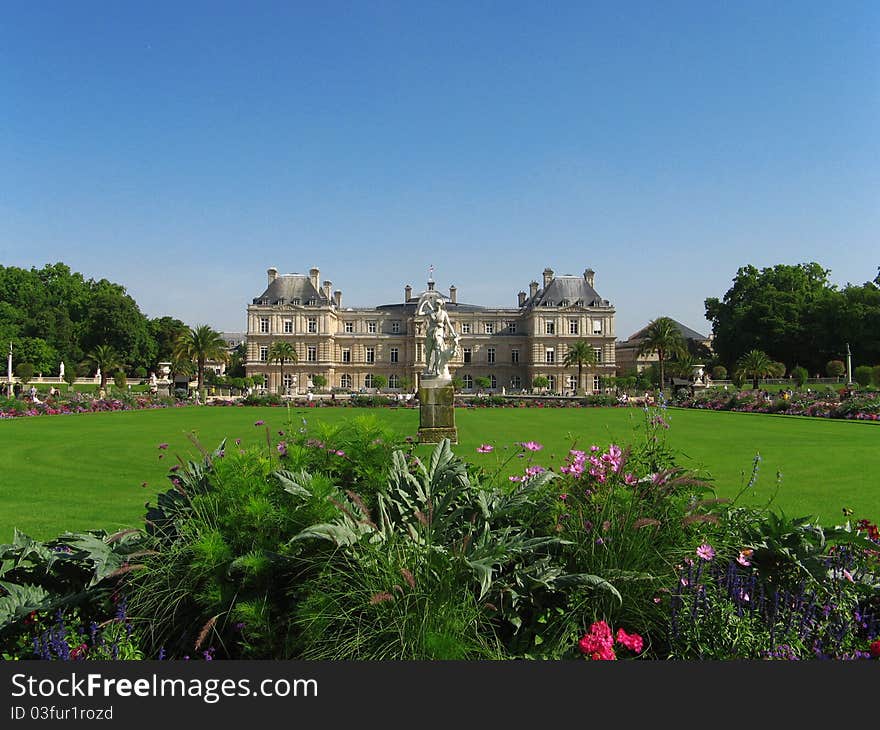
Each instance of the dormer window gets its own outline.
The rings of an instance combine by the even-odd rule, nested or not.
[[[301,304],[301,302],[300,298],[293,298],[291,303],[297,306]]]
[[[308,306],[315,306],[316,304],[316,299],[312,298],[311,297],[308,301]]]
[[[563,307],[571,306],[568,300],[564,299],[560,302],[560,306]]]

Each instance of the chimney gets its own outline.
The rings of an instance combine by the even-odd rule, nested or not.
[[[341,308],[341,304],[342,294],[341,290],[338,290],[334,292],[334,299],[335,305],[337,308]]]
[[[427,286],[429,291],[433,291],[435,286],[435,283],[433,279],[429,279],[427,282]]]
[[[535,280],[529,283],[529,292],[530,298],[534,298],[536,296],[538,288],[538,284]]]
[[[526,294],[523,290],[518,293],[518,305],[519,307],[523,307],[525,303],[526,298]]]
[[[332,281],[326,279],[323,283],[324,295],[326,299],[330,302],[331,298]]]
[[[317,290],[319,290],[320,286],[319,269],[316,267],[310,269],[309,274],[310,280],[313,287]]]
[[[406,285],[404,290],[405,292],[404,303],[408,302],[410,299],[412,295],[412,288],[410,285]]]
[[[451,285],[449,291],[449,298],[452,303],[457,303],[457,288],[453,285]]]
[[[273,281],[277,278],[278,274],[278,270],[274,267],[270,267],[267,271],[268,280],[268,284],[271,285]]]
[[[595,271],[589,268],[584,271],[584,278],[587,284],[592,288],[594,284]]]
[[[553,270],[549,268],[545,268],[543,272],[543,288],[546,289],[552,281],[554,274]]]

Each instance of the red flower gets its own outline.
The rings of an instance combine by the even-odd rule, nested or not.
[[[873,641],[869,646],[869,651],[872,657],[876,658],[880,658],[880,639]]]

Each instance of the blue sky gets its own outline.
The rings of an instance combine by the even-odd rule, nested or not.
[[[596,289],[617,306],[617,336],[623,339],[654,317],[666,314],[707,333],[703,300],[724,294],[739,266],[819,261],[839,285],[874,278],[880,258],[880,2],[664,2],[645,3],[431,3],[57,2],[5,4],[0,38],[0,264],[30,267],[60,260],[92,277],[122,282],[149,316],[169,315],[227,330],[243,330],[246,303],[263,290],[269,265],[287,273],[316,267],[343,292],[343,305],[399,302],[407,282],[420,291],[432,263],[439,289],[455,283],[461,301],[508,306],[548,265],[559,274],[596,270]]]

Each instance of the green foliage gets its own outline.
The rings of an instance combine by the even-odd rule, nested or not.
[[[278,390],[279,394],[284,394],[284,364],[287,362],[296,363],[298,358],[295,347],[291,342],[282,340],[277,340],[271,343],[268,353],[268,361],[278,363],[279,369],[279,383]]]
[[[665,364],[666,360],[677,357],[682,359],[687,353],[687,347],[681,331],[675,321],[668,317],[658,317],[650,322],[643,335],[637,353],[639,357],[654,353],[658,355],[659,378],[659,384],[662,390],[665,383]]]
[[[424,648],[434,634],[447,658],[479,658],[464,647],[486,647],[475,642],[476,636],[509,642],[548,599],[571,585],[585,585],[616,595],[616,589],[599,576],[567,573],[558,558],[563,543],[549,528],[547,517],[556,497],[548,487],[555,474],[545,471],[524,479],[511,491],[475,481],[445,440],[436,446],[427,462],[408,460],[402,452],[394,451],[387,490],[377,493],[375,509],[370,510],[356,493],[349,491],[336,520],[307,527],[296,540],[328,540],[344,557],[328,564],[314,593],[335,596],[335,602],[349,604],[328,614],[323,601],[303,606],[299,621],[304,628],[304,656],[329,658],[326,636],[339,637],[342,624],[327,622],[340,615],[357,616],[360,629],[355,653],[347,658],[431,658],[431,653],[411,655],[412,647]],[[436,623],[423,624],[401,614],[411,599],[409,590],[417,587],[421,600],[452,607],[440,634]],[[348,600],[338,599],[353,574],[375,576],[375,563],[387,560],[389,554],[405,556],[390,563],[398,572],[383,565],[386,582],[370,581],[365,589]],[[446,621],[463,613],[471,618],[456,632]]]
[[[540,389],[549,387],[549,379],[545,376],[539,375],[534,378],[532,383],[533,387]]]
[[[86,361],[92,368],[101,370],[100,384],[99,387],[105,389],[109,373],[113,371],[118,370],[121,366],[120,358],[116,350],[111,345],[99,344],[87,355]]]
[[[728,375],[727,368],[722,365],[715,365],[711,370],[711,376],[713,380],[723,380],[727,379]]]
[[[737,361],[736,372],[737,377],[741,382],[748,378],[752,378],[752,385],[753,389],[757,390],[759,380],[764,377],[772,373],[774,369],[774,365],[766,353],[759,350],[752,350],[744,355]]]
[[[324,375],[318,374],[312,375],[312,381],[315,388],[320,390],[326,387],[327,383],[327,379]],[[374,386],[381,389],[387,385],[387,378],[380,386],[379,382],[379,378],[383,378],[385,376],[378,376],[374,376]]]
[[[207,325],[200,325],[195,328],[187,330],[180,335],[174,346],[174,356],[177,361],[195,363],[198,380],[197,389],[202,392],[204,386],[204,378],[205,364],[209,359],[220,362],[225,361],[227,354],[226,344],[220,334]]]
[[[825,372],[830,377],[842,377],[846,372],[846,366],[844,362],[840,360],[835,359],[828,361],[825,365]]]
[[[475,385],[482,389],[488,389],[491,384],[491,379],[487,376],[479,376],[474,379]]]
[[[707,319],[713,322],[713,348],[722,362],[729,366],[738,355],[753,349],[760,349],[779,361],[805,365],[811,373],[819,373],[827,360],[844,351],[847,341],[853,345],[853,356],[860,362],[880,362],[880,287],[871,281],[861,285],[848,285],[841,291],[827,281],[829,272],[815,262],[795,265],[779,265],[759,270],[751,265],[739,269],[730,288],[722,299],[710,298],[705,301]]]
[[[853,372],[853,378],[856,383],[863,387],[867,387],[871,384],[873,377],[873,369],[869,366],[863,365],[855,368]]]
[[[373,376],[373,385],[376,389],[381,390],[387,387],[388,381],[387,377],[381,374],[377,374]],[[315,382],[314,379],[313,377],[313,382]]]
[[[114,373],[114,383],[117,388],[122,391],[126,388],[127,382],[127,377],[125,372],[121,368]]]
[[[793,379],[799,388],[801,388],[805,386],[809,376],[807,369],[801,366],[797,366],[792,369],[791,374]]]
[[[16,530],[12,544],[0,545],[0,585],[3,589],[0,599],[0,636],[15,630],[13,625],[35,610],[48,610],[67,605],[94,607],[102,604],[115,586],[117,576],[135,568],[137,564],[129,562],[135,558],[142,544],[142,536],[136,529],[110,535],[102,531],[82,533],[67,533],[46,542],[36,541]]]
[[[15,366],[15,374],[20,378],[22,382],[26,384],[30,382],[34,375],[34,364],[27,362],[22,362]]]

